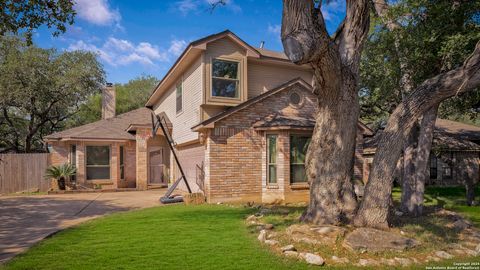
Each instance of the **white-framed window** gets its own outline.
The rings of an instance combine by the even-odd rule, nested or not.
[[[120,179],[123,180],[125,179],[125,149],[123,145],[119,147],[119,152],[120,170]]]
[[[106,145],[100,146],[95,145],[86,146],[86,172],[87,180],[101,180],[110,179],[110,146]]]
[[[73,144],[71,145],[70,146],[70,164],[74,166],[76,169],[76,146],[77,145]],[[76,172],[74,175],[70,176],[70,181],[72,182],[76,182]]]
[[[182,112],[183,110],[183,91],[182,80],[180,80],[176,85],[176,112],[177,114]]]
[[[239,98],[240,94],[240,63],[236,61],[227,60],[219,59],[212,59],[212,78],[211,95],[212,97],[231,98]]]
[[[267,184],[271,185],[272,184],[277,184],[277,140],[278,136],[275,134],[267,134],[266,138],[267,144]]]

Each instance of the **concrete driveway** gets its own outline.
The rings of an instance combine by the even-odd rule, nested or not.
[[[115,212],[124,211],[161,205],[158,199],[167,191],[163,189],[158,190],[104,193],[91,193],[73,194],[30,196],[0,196],[0,263],[4,262],[27,249],[37,242],[57,231],[103,215]]]

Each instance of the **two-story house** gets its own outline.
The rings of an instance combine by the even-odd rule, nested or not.
[[[151,112],[166,119],[183,169],[192,189],[203,191],[209,202],[228,201],[253,201],[257,202],[308,201],[308,185],[305,173],[305,156],[313,128],[317,102],[316,96],[312,92],[312,71],[309,65],[300,66],[291,63],[283,53],[252,47],[228,30],[190,43],[154,90],[145,107],[114,117],[115,100],[114,91],[108,87],[104,90],[103,119],[97,122],[50,135],[47,139],[52,153],[52,164],[71,162],[77,166],[76,183],[88,186],[96,185],[105,188],[135,187],[139,190],[166,184],[178,178],[179,173],[174,162],[164,135],[159,131],[156,136],[152,136]],[[362,176],[361,149],[364,134],[371,135],[371,130],[359,122],[355,174],[360,180]]]

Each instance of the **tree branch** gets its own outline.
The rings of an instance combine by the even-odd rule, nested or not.
[[[379,142],[373,163],[373,170],[370,175],[365,190],[365,197],[360,207],[355,220],[355,226],[361,226],[384,227],[388,226],[387,219],[389,206],[380,204],[379,202],[388,202],[391,191],[392,182],[395,165],[400,157],[404,142],[414,124],[424,113],[434,106],[438,105],[442,101],[448,98],[471,90],[480,86],[480,42],[478,42],[474,51],[471,56],[466,59],[462,67],[438,75],[425,81],[403,100],[392,113],[389,119],[386,127],[380,138]]]
[[[303,64],[315,62],[319,59],[322,54],[326,54],[327,50],[332,46],[332,41],[327,32],[323,16],[320,10],[320,6],[315,7],[313,0],[284,0],[283,3],[282,29],[281,34],[283,46],[286,54],[292,62],[299,64]]]
[[[369,0],[347,0],[347,4],[346,17],[335,34],[334,36],[335,42],[339,47],[340,56],[344,65],[351,67],[353,72],[357,71],[362,48],[368,34],[370,18],[370,7]]]

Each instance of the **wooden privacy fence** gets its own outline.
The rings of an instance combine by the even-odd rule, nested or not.
[[[45,170],[48,168],[48,153],[33,153],[31,154],[0,154],[0,194],[5,194],[24,191],[30,191],[35,189],[39,189],[39,191],[47,191],[50,187],[50,182],[44,179]]]

